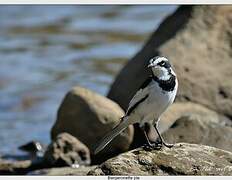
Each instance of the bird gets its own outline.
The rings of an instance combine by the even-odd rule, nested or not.
[[[178,86],[178,82],[177,77],[169,61],[166,57],[157,56],[150,59],[147,68],[150,74],[146,80],[142,84],[129,103],[127,110],[125,114],[121,119],[118,125],[102,138],[95,148],[94,154],[96,154],[100,151],[119,134],[131,124],[139,123],[139,127],[142,129],[144,134],[146,138],[146,145],[151,148],[161,148],[163,145],[170,148],[174,145],[165,142],[158,129],[158,123],[161,119],[161,115],[167,110],[169,106],[173,103],[177,93]],[[160,140],[159,142],[151,143],[149,139],[145,129],[146,125],[150,125],[153,126],[157,133]]]

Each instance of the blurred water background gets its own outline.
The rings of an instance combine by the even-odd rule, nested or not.
[[[0,8],[0,146],[0,154],[10,153],[12,154],[19,153],[16,147],[31,140],[38,140],[44,143],[49,143],[50,135],[50,129],[56,118],[56,112],[66,92],[76,85],[81,85],[105,96],[115,76],[126,62],[130,58],[141,48],[144,42],[165,17],[176,9],[176,6],[147,5],[141,6],[80,6],[76,5],[60,6],[25,6],[21,5],[15,6],[2,6]]]

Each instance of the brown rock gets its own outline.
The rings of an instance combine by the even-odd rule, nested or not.
[[[82,142],[87,145],[91,152],[93,152],[97,142],[108,132],[115,126],[119,123],[120,119],[124,114],[123,110],[115,103],[109,99],[106,98],[89,90],[79,87],[75,87],[66,95],[58,111],[58,115],[55,123],[52,128],[51,135],[53,140],[60,132],[67,132],[77,138]],[[133,138],[133,127],[131,126],[125,130],[110,143],[102,152],[103,157],[99,155],[102,160],[107,157],[107,155],[113,156],[116,153],[128,150]]]
[[[119,155],[119,156],[110,159],[103,163],[95,169],[90,171],[87,175],[134,175],[132,176],[141,175],[232,175],[232,153],[227,151],[222,150],[212,147],[201,145],[183,143],[177,144],[172,148],[164,148],[159,151],[155,150],[151,151],[146,151],[141,148],[136,149]]]
[[[18,174],[18,175],[27,173],[29,170],[32,163],[31,160],[21,160],[23,161],[10,160],[0,159],[0,175],[14,175]]]
[[[67,133],[60,133],[56,138],[48,147],[44,155],[44,161],[51,166],[63,166],[82,165],[86,165],[90,164],[90,153],[88,147],[87,147],[77,139],[71,135]]]
[[[164,139],[168,142],[171,143],[184,142],[198,144],[202,144],[215,147],[229,151],[232,151],[232,127],[230,126],[226,126],[219,121],[217,116],[211,116],[195,114],[188,114],[190,115],[183,116],[176,121],[163,135]]]
[[[222,114],[232,117],[232,60],[231,46],[232,32],[232,6],[204,6],[182,6],[176,10],[173,14],[166,18],[156,31],[152,35],[140,52],[135,55],[122,70],[117,77],[109,92],[108,97],[112,99],[126,110],[128,103],[139,87],[148,75],[145,67],[148,63],[149,59],[157,55],[162,55],[167,57],[173,65],[179,81],[179,88],[177,96],[177,101],[191,101],[205,106]]]
[[[226,125],[232,125],[232,122],[226,117],[217,113],[218,112],[213,111],[202,105],[191,102],[177,102],[170,106],[169,109],[162,115],[161,120],[159,123],[159,128],[160,132],[164,132],[165,131],[178,119],[184,116],[188,115],[195,114],[208,117],[208,119],[211,118],[211,121],[215,121],[214,122]]]
[[[27,174],[30,175],[38,175],[55,176],[63,176],[68,175],[83,176],[87,175],[88,172],[93,169],[97,167],[95,166],[81,166],[77,168],[65,167],[54,168],[46,169],[42,169],[33,171]]]

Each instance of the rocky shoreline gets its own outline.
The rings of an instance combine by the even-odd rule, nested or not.
[[[232,64],[231,42],[232,36],[232,8],[228,6],[180,6],[174,13],[166,18],[152,35],[143,48],[129,61],[118,75],[110,89],[108,96],[104,97],[90,90],[80,87],[73,87],[65,96],[58,110],[56,121],[51,130],[51,143],[40,152],[40,156],[35,152],[39,145],[35,145],[34,155],[20,160],[10,160],[1,155],[0,160],[0,175],[7,175],[232,175]],[[141,147],[145,142],[142,134],[137,126],[129,126],[100,153],[94,156],[93,151],[97,142],[120,121],[131,97],[148,74],[144,69],[150,58],[157,55],[163,55],[169,58],[175,69],[179,80],[179,89],[175,103],[165,112],[160,122],[159,127],[165,139],[171,143],[176,143],[172,149],[164,148],[160,150],[147,150]],[[155,142],[157,134],[153,133],[149,138]]]

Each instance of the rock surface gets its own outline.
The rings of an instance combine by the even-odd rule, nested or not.
[[[146,151],[140,148],[127,152],[108,160],[99,166],[95,169],[90,171],[87,175],[232,175],[232,153],[225,151],[212,147],[201,145],[183,143],[177,144],[172,148],[164,148],[159,151],[155,150],[151,151]]]
[[[72,135],[89,147],[91,154],[95,147],[97,142],[108,132],[115,126],[119,123],[120,119],[124,114],[123,110],[115,103],[109,99],[102,96],[84,88],[78,87],[74,87],[65,97],[58,111],[57,119],[54,125],[53,124],[51,135],[53,140],[59,133],[66,132]],[[109,155],[112,157],[114,154],[128,150],[133,138],[133,126],[126,129],[118,136],[100,153],[99,152],[100,159],[104,159]]]
[[[176,102],[168,108],[166,112],[162,115],[161,120],[159,123],[159,130],[162,132],[166,131],[176,120],[184,116],[189,115],[195,114],[203,116],[206,116],[213,121],[221,124],[224,125],[232,126],[232,123],[230,119],[223,115],[216,113],[218,112],[213,111],[202,105],[191,102]]]
[[[206,115],[193,114],[189,115],[183,116],[176,121],[163,135],[164,138],[167,142],[172,143],[181,142],[185,142],[197,144],[202,144],[215,147],[229,151],[232,151],[232,128],[231,126],[227,126],[218,121],[217,117]]]
[[[30,160],[16,161],[0,159],[0,175],[11,175],[20,174],[24,174],[29,171],[30,167],[32,163]]]
[[[95,166],[81,166],[77,168],[66,167],[56,168],[45,169],[37,170],[36,170],[29,173],[27,174],[30,175],[41,175],[56,176],[73,175],[79,176],[83,176],[87,175],[88,172],[93,169],[97,167]]]
[[[57,166],[59,167],[64,166],[81,165],[89,165],[91,160],[90,159],[90,153],[88,147],[82,143],[77,139],[71,135],[67,133],[60,133],[56,138],[48,147],[44,155],[44,160],[46,164],[48,164],[53,167]]]
[[[125,110],[130,100],[144,80],[148,77],[148,73],[145,68],[148,63],[149,59],[157,55],[162,55],[167,57],[173,65],[179,81],[179,87],[176,101],[189,101],[200,104],[227,116],[232,118],[232,60],[232,48],[231,44],[232,34],[232,6],[200,6],[181,6],[171,15],[164,20],[156,31],[152,35],[141,51],[136,54],[120,72],[112,86],[109,92],[108,97],[116,102]]]

